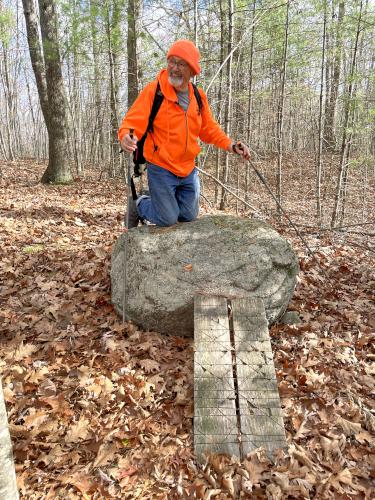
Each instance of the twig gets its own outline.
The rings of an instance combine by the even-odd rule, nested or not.
[[[352,241],[348,240],[347,239],[347,243],[351,245],[356,246],[362,249],[371,253],[375,254],[375,250],[372,249],[368,247]]]
[[[251,205],[231,190],[218,179],[214,176],[203,170],[197,167],[196,167],[199,172],[208,177],[212,179],[218,184],[225,190],[231,194],[237,199],[254,212],[259,212],[259,209],[256,208]]]
[[[326,227],[320,227],[316,225],[305,224],[299,223],[294,223],[299,227],[301,227],[314,229],[318,231],[326,231],[330,232],[348,228],[351,227],[358,227],[368,225],[374,225],[375,223],[375,222],[369,222],[365,223],[351,224],[349,225],[341,226],[334,228]]]
[[[364,236],[375,237],[375,233],[371,233],[359,231],[345,231],[345,234],[351,234],[360,235]]]

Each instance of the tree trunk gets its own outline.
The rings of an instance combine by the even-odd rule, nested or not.
[[[194,0],[194,42],[197,47],[198,47],[198,0]]]
[[[319,145],[318,146],[317,164],[316,173],[316,215],[319,226],[321,226],[322,222],[321,190],[322,164],[323,136],[323,105],[324,83],[325,64],[326,42],[327,7],[326,0],[324,0],[324,7],[323,29],[322,42],[322,48],[321,71],[320,96],[319,101],[319,111],[318,134]]]
[[[0,378],[0,499],[9,500],[18,500],[19,496],[16,482],[16,478],[13,459],[11,439],[9,433],[7,416],[1,380]]]
[[[48,133],[49,143],[49,161],[48,166],[41,179],[42,183],[66,184],[73,180],[67,155],[68,148],[67,141],[67,105],[60,58],[60,52],[58,40],[58,23],[55,2],[54,0],[39,0],[39,7],[40,25],[43,47],[43,51],[40,43],[37,17],[33,0],[23,0],[24,11],[27,29],[29,49],[37,85],[39,97]]]
[[[102,163],[104,159],[104,138],[102,118],[101,87],[100,80],[101,82],[101,76],[99,66],[99,51],[97,35],[98,28],[97,27],[97,7],[94,0],[90,0],[90,17],[91,39],[94,69],[94,90],[95,112],[95,130],[93,140],[93,142],[96,142],[96,134],[97,136],[98,149],[97,156],[99,163]],[[97,155],[92,153],[93,148],[91,148],[90,155],[91,162],[95,162]]]
[[[342,28],[345,11],[345,3],[340,0],[336,29],[336,34],[335,49],[333,61],[332,77],[330,89],[330,97],[325,112],[324,144],[326,149],[334,151],[336,146],[335,131],[334,125],[337,99],[338,97],[338,91],[340,82],[341,64],[343,37]]]
[[[71,37],[69,43],[72,45],[73,49],[67,64],[68,81],[69,89],[69,104],[68,108],[70,116],[71,144],[70,145],[72,149],[77,176],[83,175],[82,160],[82,156],[85,150],[85,143],[82,139],[82,130],[81,123],[83,114],[80,105],[80,91],[79,84],[82,75],[81,70],[81,57],[75,41],[79,38],[79,33],[77,29],[77,25],[74,21],[71,32]],[[77,0],[73,0],[71,3],[71,8],[73,12],[73,19],[78,17],[80,14],[78,9]]]
[[[128,0],[128,19],[127,17],[128,25],[127,50],[128,70],[128,110],[138,96],[138,79],[137,56],[137,33],[136,29],[137,19],[137,0]]]
[[[278,158],[277,181],[277,197],[279,204],[277,208],[279,215],[281,215],[280,207],[282,199],[282,167],[283,145],[283,133],[284,113],[285,91],[287,60],[287,55],[289,32],[289,9],[290,1],[288,0],[286,7],[286,15],[285,28],[283,52],[281,83],[280,95],[278,104],[277,123],[277,140]]]
[[[12,118],[14,118],[14,113],[11,111],[14,109],[14,105],[12,91],[13,86],[11,82],[11,78],[9,70],[8,59],[8,53],[3,46],[3,58],[0,63],[1,77],[1,83],[2,83],[5,100],[5,110],[6,130],[5,130],[7,138],[7,155],[8,159],[12,161],[15,159],[14,148],[14,140],[15,136],[14,131],[14,124]]]
[[[359,38],[361,30],[362,13],[363,1],[361,0],[356,35],[354,48],[350,70],[348,78],[349,82],[344,114],[343,135],[341,148],[340,163],[336,187],[334,206],[331,221],[331,228],[335,227],[337,221],[340,215],[340,222],[343,223],[343,216],[345,208],[345,201],[347,187],[344,182],[347,182],[347,172],[350,155],[351,142],[352,136],[352,121],[354,113],[353,93],[354,89],[354,76],[356,68],[358,47]]]
[[[343,180],[342,199],[340,207],[338,222],[341,227],[344,223],[349,192],[349,164],[351,156],[351,151],[356,135],[356,122],[358,118],[358,106],[356,100],[358,83],[355,77],[359,67],[357,61],[361,61],[364,40],[363,33],[363,28],[361,25],[362,19],[366,19],[367,12],[368,0],[364,0],[365,4],[361,1],[357,27],[353,58],[353,62],[354,66],[351,75],[351,81],[353,81],[353,88],[351,92],[352,96],[350,106],[349,137],[348,142],[349,142],[346,154],[345,168],[343,174]]]
[[[24,66],[24,72],[23,70],[24,78],[24,79],[26,86],[27,93],[30,112],[31,117],[32,121],[32,129],[31,142],[32,140],[34,154],[37,156],[38,152],[37,147],[37,137],[36,133],[37,127],[37,119],[36,121],[33,105],[31,94],[30,85],[28,74]]]
[[[234,0],[228,0],[228,45],[227,45],[230,56],[227,63],[227,91],[228,93],[226,110],[225,117],[225,134],[230,135],[231,122],[232,104],[232,69],[233,57],[231,53],[232,52],[234,35],[234,25],[233,21],[234,11]],[[226,154],[223,180],[223,184],[227,186],[229,175],[229,155]],[[220,210],[224,210],[226,203],[227,191],[222,187],[220,206]]]
[[[119,3],[115,1],[111,4],[112,12],[109,5],[107,9],[107,26],[108,52],[110,76],[110,119],[111,133],[110,137],[111,141],[110,176],[114,177],[119,163],[119,156],[118,152],[119,148],[117,135],[119,126],[118,117],[118,72],[117,55],[120,45],[120,29],[121,7]]]
[[[34,73],[41,107],[46,124],[49,118],[49,106],[47,90],[46,68],[45,68],[43,52],[39,34],[39,26],[37,13],[35,7],[34,0],[22,0],[26,24],[27,36],[31,61]]]
[[[251,134],[252,119],[253,107],[253,75],[254,53],[255,27],[256,1],[257,0],[253,0],[252,21],[251,39],[250,46],[250,59],[248,71],[248,96],[247,119],[247,126],[246,141],[248,145],[250,144]],[[245,184],[245,200],[248,201],[249,182],[250,172],[250,166],[248,162],[246,163]]]
[[[220,34],[220,55],[219,68],[223,64],[224,58],[225,27],[225,12],[223,8],[223,0],[219,0],[220,18],[220,23],[221,27]],[[216,151],[215,168],[215,172],[216,178],[220,179],[220,173],[221,151],[218,147]],[[223,86],[223,73],[224,72],[220,71],[218,97],[218,110],[220,110],[222,100]],[[215,187],[215,205],[217,205],[219,198],[219,186],[216,182]],[[219,111],[217,120],[219,121]]]

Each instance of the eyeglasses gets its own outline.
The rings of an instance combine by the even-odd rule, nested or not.
[[[176,66],[179,70],[186,70],[187,67],[188,69],[188,64],[185,62],[181,60],[182,61],[178,61],[172,58],[170,59],[168,59],[167,64],[168,62],[168,66],[172,68],[172,67]]]

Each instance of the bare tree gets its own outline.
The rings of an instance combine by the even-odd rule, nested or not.
[[[137,0],[128,0],[128,15],[127,19],[128,23],[127,49],[128,71],[128,109],[133,103],[138,95],[138,78],[137,55],[137,31],[136,27],[137,23],[138,11]]]
[[[283,134],[284,114],[285,92],[287,61],[287,56],[289,33],[289,12],[290,0],[288,0],[286,6],[286,13],[284,37],[282,64],[281,73],[281,84],[277,115],[277,142],[278,158],[277,181],[277,196],[279,204],[278,207],[278,213],[281,214],[280,208],[282,195],[282,168],[283,146]]]
[[[233,57],[232,52],[234,37],[234,24],[233,20],[234,14],[234,0],[228,0],[228,38],[227,49],[229,56],[227,64],[227,102],[225,116],[225,133],[230,136],[232,108],[232,75]],[[223,179],[223,184],[227,186],[229,175],[229,155],[227,154],[225,158],[225,163]],[[220,205],[220,210],[224,210],[226,203],[226,198],[227,194],[226,190],[222,187]]]
[[[93,76],[93,92],[95,115],[94,113],[95,127],[93,132],[93,136],[91,141],[90,156],[91,161],[102,163],[104,159],[104,145],[105,141],[103,129],[103,109],[101,95],[101,84],[99,55],[100,57],[98,34],[98,17],[97,12],[98,6],[94,0],[89,0],[90,18],[90,28],[94,75]]]
[[[324,139],[325,149],[335,150],[336,144],[334,122],[335,124],[335,115],[340,81],[342,52],[343,44],[343,21],[345,13],[345,2],[340,1],[339,5],[338,16],[335,15],[334,2],[332,6],[332,17],[335,18],[337,17],[335,34],[335,44],[333,56],[332,70],[330,72],[332,76],[330,83],[329,94],[325,111],[325,116]]]
[[[223,64],[225,56],[225,37],[226,33],[225,22],[225,10],[223,6],[223,0],[219,0],[220,24],[220,52],[219,67]],[[220,71],[218,87],[218,116],[220,113],[220,106],[222,102],[223,92],[223,73],[224,72]],[[220,179],[220,165],[222,154],[221,156],[221,152],[219,149],[216,150],[215,167],[216,178]],[[215,187],[215,206],[218,202],[219,196],[219,186],[216,182]]]
[[[23,5],[26,23],[30,56],[36,80],[40,102],[49,137],[49,159],[48,166],[41,179],[41,183],[68,183],[73,181],[67,153],[68,149],[67,104],[61,64],[58,31],[58,23],[55,0],[38,0],[40,27],[38,23],[38,18],[33,0],[23,0]]]
[[[110,134],[111,147],[110,170],[110,175],[114,176],[119,163],[118,144],[117,134],[119,125],[118,99],[119,91],[119,71],[118,56],[121,45],[121,33],[120,24],[121,18],[122,2],[112,0],[107,4],[106,15],[106,23],[108,50],[109,70],[110,104],[110,125],[111,129]]]
[[[248,70],[248,95],[247,118],[246,141],[250,145],[252,124],[253,106],[253,77],[254,55],[255,28],[256,4],[256,0],[253,0],[252,13],[252,27],[251,31],[250,52],[250,60]],[[250,171],[250,167],[249,163],[246,164],[245,183],[245,200],[248,201],[249,181]]]
[[[316,214],[319,226],[322,224],[321,188],[322,168],[323,138],[323,107],[324,85],[325,64],[326,46],[326,36],[327,14],[327,5],[325,0],[324,3],[323,25],[322,44],[321,74],[320,88],[319,105],[318,135],[318,142],[319,140],[318,149],[316,175]]]
[[[348,80],[348,88],[346,98],[344,114],[343,133],[341,148],[339,170],[337,180],[334,205],[331,221],[331,227],[335,227],[337,220],[342,224],[345,209],[347,186],[347,174],[352,142],[354,109],[353,94],[354,96],[354,76],[356,68],[359,39],[361,31],[363,0],[361,0],[358,18],[356,34],[354,45],[353,53]]]

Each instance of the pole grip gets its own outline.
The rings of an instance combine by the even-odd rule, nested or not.
[[[232,145],[232,149],[235,154],[239,155],[240,153],[239,154],[236,149],[237,147],[239,151],[243,151],[243,146],[241,142],[242,141],[236,141],[236,143]]]
[[[134,131],[134,130],[135,129],[131,128],[130,127],[129,134],[131,138],[132,139],[133,139]]]

